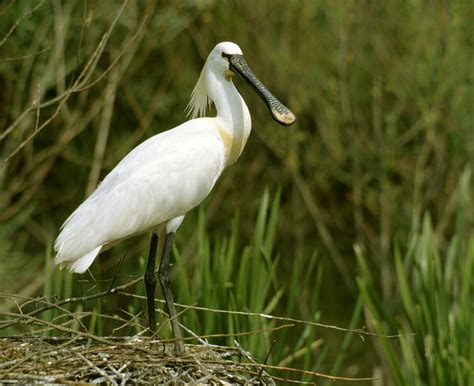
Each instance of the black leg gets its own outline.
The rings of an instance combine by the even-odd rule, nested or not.
[[[172,293],[170,287],[169,264],[170,266],[170,253],[175,234],[173,233],[166,234],[166,240],[158,274],[161,286],[166,303],[171,324],[175,340],[175,348],[177,356],[181,356],[185,350],[180,328],[176,316],[176,310],[174,305]]]
[[[155,301],[154,299],[156,286],[155,265],[156,255],[158,240],[158,236],[154,233],[152,233],[148,258],[147,265],[144,277],[147,298],[148,318],[148,323],[150,331],[154,335],[156,332]]]

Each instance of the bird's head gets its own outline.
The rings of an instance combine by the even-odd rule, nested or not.
[[[221,42],[215,46],[208,57],[204,68],[210,71],[217,76],[222,76],[229,81],[231,80],[233,75],[237,74],[248,83],[265,103],[269,109],[271,114],[275,121],[282,125],[290,125],[294,123],[295,117],[293,113],[269,92],[267,88],[262,84],[252,71],[244,59],[242,51],[237,44],[230,42]],[[192,117],[203,115],[206,109],[206,104],[210,102],[208,98],[202,81],[204,70],[193,92],[191,101],[188,108]]]
[[[206,66],[208,66],[217,74],[222,74],[229,81],[235,73],[231,68],[230,58],[234,56],[239,56],[243,57],[242,51],[238,45],[232,42],[221,42],[215,46],[209,55],[206,62]]]

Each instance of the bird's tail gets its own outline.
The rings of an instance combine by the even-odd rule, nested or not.
[[[55,263],[60,266],[61,269],[66,268],[76,273],[84,273],[90,266],[101,250],[102,248],[102,244],[94,249],[90,252],[78,258],[73,260],[67,259],[61,254],[61,249],[60,247],[55,259]]]

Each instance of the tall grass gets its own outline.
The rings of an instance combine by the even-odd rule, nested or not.
[[[262,199],[256,219],[251,242],[242,248],[238,242],[240,225],[238,216],[234,217],[229,235],[223,238],[211,241],[204,227],[203,210],[199,216],[199,234],[193,268],[176,252],[177,296],[185,304],[197,304],[205,307],[269,315],[273,314],[298,316],[315,320],[321,279],[314,255],[309,261],[309,265],[304,265],[306,260],[301,256],[290,256],[294,261],[294,269],[292,277],[288,280],[280,275],[279,264],[282,256],[275,255],[273,251],[278,244],[276,234],[280,197],[279,192],[272,200],[267,192]],[[239,338],[241,344],[262,361],[272,348],[272,359],[278,362],[297,351],[310,346],[318,339],[304,328],[274,333],[257,333]],[[228,315],[211,312],[198,312],[188,311],[182,315],[183,323],[190,328],[203,334],[210,334],[218,332],[235,333],[269,329],[276,326],[276,321],[262,316]],[[223,343],[232,344],[233,337],[222,340]],[[311,357],[313,351],[309,349],[304,352]],[[304,305],[304,311],[298,309],[298,305]]]
[[[390,303],[386,303],[383,299],[376,281],[360,248],[356,248],[360,272],[358,283],[367,313],[368,323],[377,334],[386,334],[395,329],[400,333],[399,345],[382,338],[375,340],[375,344],[381,354],[379,359],[389,372],[385,378],[400,386],[409,385],[421,386],[428,385],[470,385],[474,383],[474,310],[474,232],[471,224],[467,229],[465,222],[472,208],[469,186],[470,170],[466,170],[461,179],[459,187],[457,231],[445,250],[440,247],[433,229],[432,220],[429,214],[425,215],[420,230],[413,233],[407,245],[401,245],[395,249],[393,257],[395,264],[394,276],[397,284]]]

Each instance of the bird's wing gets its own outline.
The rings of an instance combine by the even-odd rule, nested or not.
[[[146,231],[177,216],[184,214],[198,205],[208,195],[222,171],[225,163],[225,150],[215,128],[214,119],[202,118],[190,121],[174,129],[155,136],[144,142],[131,151],[105,178],[96,190],[73,213],[65,222],[55,244],[57,264],[77,260],[99,247]]]

